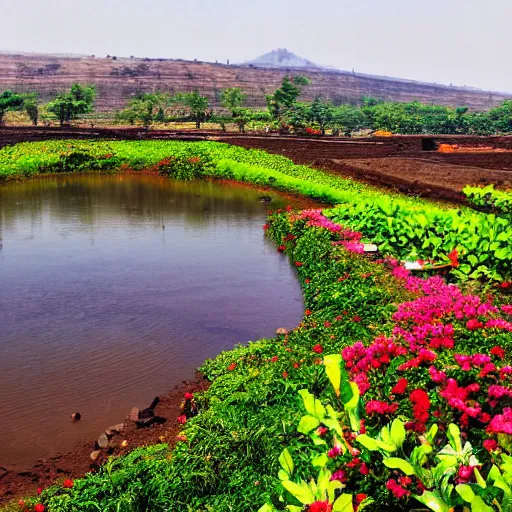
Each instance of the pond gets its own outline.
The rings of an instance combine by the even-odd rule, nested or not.
[[[238,343],[273,336],[277,327],[293,328],[300,322],[303,311],[301,292],[295,273],[286,257],[263,235],[267,206],[260,201],[261,191],[209,182],[176,182],[156,176],[132,176],[64,175],[0,187],[0,429],[2,436],[0,466],[19,466],[71,449],[80,441],[93,439],[109,425],[122,422],[132,406],[147,407],[155,395],[164,393],[192,375],[201,362]],[[288,201],[272,193],[271,207],[284,206]],[[70,414],[78,410],[84,419],[77,423],[70,423]]]

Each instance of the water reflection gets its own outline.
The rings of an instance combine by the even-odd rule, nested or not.
[[[189,376],[203,360],[237,343],[272,335],[277,326],[294,327],[303,313],[299,287],[288,261],[262,236],[265,210],[256,191],[207,183],[177,183],[153,176],[85,176],[73,175],[8,185],[0,189],[0,229],[3,247],[0,257],[0,425],[4,441],[0,457],[0,465],[24,463],[71,448],[77,440],[97,435],[104,427],[122,420],[132,405],[146,405],[156,393],[162,393]],[[79,409],[85,419],[78,424],[69,424],[69,413]],[[283,201],[274,196],[273,205],[282,206]]]

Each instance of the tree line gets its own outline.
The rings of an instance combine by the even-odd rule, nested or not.
[[[139,93],[128,101],[125,108],[115,113],[115,121],[120,124],[141,125],[148,129],[153,124],[174,121],[193,121],[198,129],[206,122],[217,123],[224,131],[227,124],[234,123],[242,133],[248,124],[252,123],[278,130],[283,133],[326,135],[326,134],[351,136],[355,132],[366,130],[405,134],[466,134],[485,135],[499,133],[512,133],[512,99],[486,112],[472,112],[466,107],[450,107],[412,102],[406,103],[385,101],[370,97],[362,97],[359,105],[336,105],[319,97],[310,102],[299,101],[303,88],[310,83],[308,78],[301,76],[286,76],[279,87],[266,97],[267,108],[263,111],[246,107],[247,94],[240,88],[226,88],[220,94],[221,109],[213,110],[210,105],[210,100],[197,91],[172,95],[163,92]],[[9,90],[0,93],[0,125],[8,111],[25,111],[34,125],[38,124],[41,109],[58,120],[61,126],[69,125],[71,121],[94,111],[96,91],[94,86],[75,84],[67,92],[61,93],[45,105],[39,105],[36,93],[22,94]]]

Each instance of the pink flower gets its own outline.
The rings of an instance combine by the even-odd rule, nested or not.
[[[181,415],[177,418],[177,422],[181,424],[185,424],[187,420],[187,419],[186,415]]]
[[[471,479],[473,477],[475,466],[460,466],[458,472],[458,483],[468,483]]]
[[[372,401],[367,402],[365,409],[368,415],[373,414],[379,414],[384,415],[397,413],[396,412],[398,408],[398,404],[388,404],[388,403],[375,400],[370,400]]]
[[[346,473],[342,470],[337,470],[337,471],[333,473],[330,479],[332,481],[336,480],[341,482],[345,482],[347,479]]]
[[[483,328],[484,324],[476,319],[473,318],[473,319],[468,320],[466,324],[467,329],[471,330],[475,330]]]

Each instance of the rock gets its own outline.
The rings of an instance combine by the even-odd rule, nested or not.
[[[276,330],[276,334],[279,335],[286,335],[288,334],[288,330],[284,328],[277,328]]]
[[[130,421],[136,422],[139,418],[139,410],[137,407],[133,407],[130,412],[127,418]]]
[[[100,456],[102,452],[100,451],[102,450],[96,450],[92,452],[91,451],[90,457],[93,462],[97,462],[96,461]]]
[[[122,422],[121,424],[117,424],[109,427],[105,430],[105,434],[109,437],[113,436],[114,434],[122,432],[125,428],[124,424]]]
[[[97,443],[100,448],[107,448],[109,445],[109,440],[106,434],[105,433],[101,433],[98,439]]]

